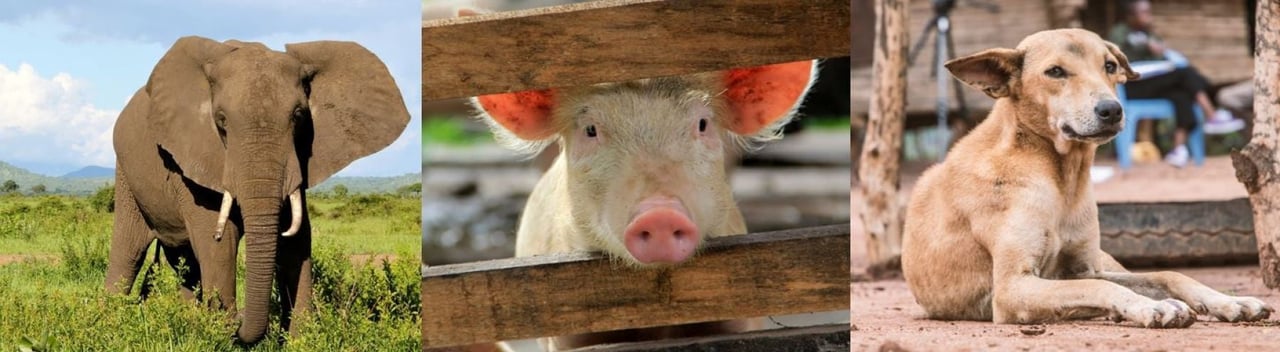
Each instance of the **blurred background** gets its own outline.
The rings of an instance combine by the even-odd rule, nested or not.
[[[1164,46],[1182,55],[1182,63],[1196,68],[1208,82],[1206,94],[1216,109],[1204,115],[1207,120],[1219,109],[1227,110],[1246,127],[1234,132],[1205,135],[1206,160],[1203,167],[1188,167],[1180,170],[1163,162],[1163,158],[1176,147],[1173,140],[1176,126],[1173,118],[1143,120],[1138,127],[1133,166],[1127,169],[1119,168],[1115,141],[1104,145],[1098,150],[1098,173],[1117,176],[1099,180],[1099,194],[1122,192],[1129,187],[1106,188],[1108,182],[1134,178],[1125,175],[1134,175],[1141,179],[1180,177],[1204,181],[1219,177],[1219,169],[1231,167],[1225,155],[1247,142],[1251,117],[1251,84],[1253,69],[1254,0],[1163,0],[1148,2],[1150,32],[1157,36]],[[1026,36],[1039,31],[1056,28],[1081,28],[1095,32],[1106,40],[1117,25],[1127,24],[1128,8],[1133,0],[1050,0],[1028,1],[1004,0],[958,0],[949,14],[954,57],[961,57],[994,47],[1014,47]],[[994,101],[977,90],[962,86],[964,111],[954,89],[949,88],[946,128],[938,129],[935,77],[933,73],[934,38],[930,36],[907,70],[907,113],[903,137],[904,183],[910,183],[918,173],[938,159],[950,145],[986,117]],[[854,158],[858,157],[865,132],[871,89],[857,89],[852,92]],[[935,6],[939,1],[910,1],[908,30],[913,47],[925,35],[925,26],[936,14]],[[851,71],[853,87],[871,87],[871,62],[866,61]],[[1202,191],[1207,195],[1231,191],[1233,195],[1244,196],[1244,188],[1209,185]],[[858,32],[855,36],[872,36],[871,32]],[[1249,100],[1241,102],[1241,94],[1247,94]],[[1124,196],[1129,199],[1141,196]]]

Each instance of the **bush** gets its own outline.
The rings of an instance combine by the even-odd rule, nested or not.
[[[346,197],[349,192],[348,188],[345,185],[339,184],[332,188],[331,192],[333,196],[338,197]]]
[[[109,237],[105,235],[94,235],[75,232],[73,228],[65,228],[60,235],[66,238],[61,247],[60,252],[68,278],[96,278],[100,280],[106,271],[109,252]]]
[[[114,199],[115,193],[114,186],[108,185],[97,190],[94,195],[89,198],[93,209],[102,212],[106,212],[110,213],[114,212]]]
[[[0,184],[0,193],[11,193],[15,192],[19,189],[19,185],[15,181],[11,180],[7,180],[2,184]]]
[[[420,197],[422,189],[422,185],[421,182],[416,183],[400,187],[396,190],[396,194],[402,197],[411,198]]]

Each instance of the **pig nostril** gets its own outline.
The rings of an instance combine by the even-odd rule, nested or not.
[[[681,239],[683,236],[683,232],[680,230],[676,230],[675,232],[674,230],[673,237],[676,239]]]
[[[646,241],[648,240],[650,236],[650,232],[646,231],[642,231],[640,234],[640,236],[641,240]]]

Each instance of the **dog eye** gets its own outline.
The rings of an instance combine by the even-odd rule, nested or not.
[[[1107,61],[1104,65],[1105,71],[1109,74],[1115,74],[1116,72],[1117,67],[1116,63],[1111,61]]]
[[[1045,71],[1045,74],[1050,77],[1057,78],[1064,78],[1068,75],[1065,70],[1058,66],[1054,66],[1049,69]]]

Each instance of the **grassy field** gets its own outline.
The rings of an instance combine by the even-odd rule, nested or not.
[[[59,196],[26,197],[0,195],[0,350],[72,351],[129,350],[211,351],[238,350],[229,339],[238,323],[230,314],[182,299],[177,292],[177,276],[167,264],[155,265],[149,298],[142,302],[137,295],[109,295],[102,291],[113,215],[100,198]],[[388,195],[330,196],[309,196],[315,240],[313,255],[315,310],[295,323],[295,335],[281,331],[274,321],[266,341],[250,349],[258,351],[377,350],[420,351],[419,245],[420,241],[419,198]]]

